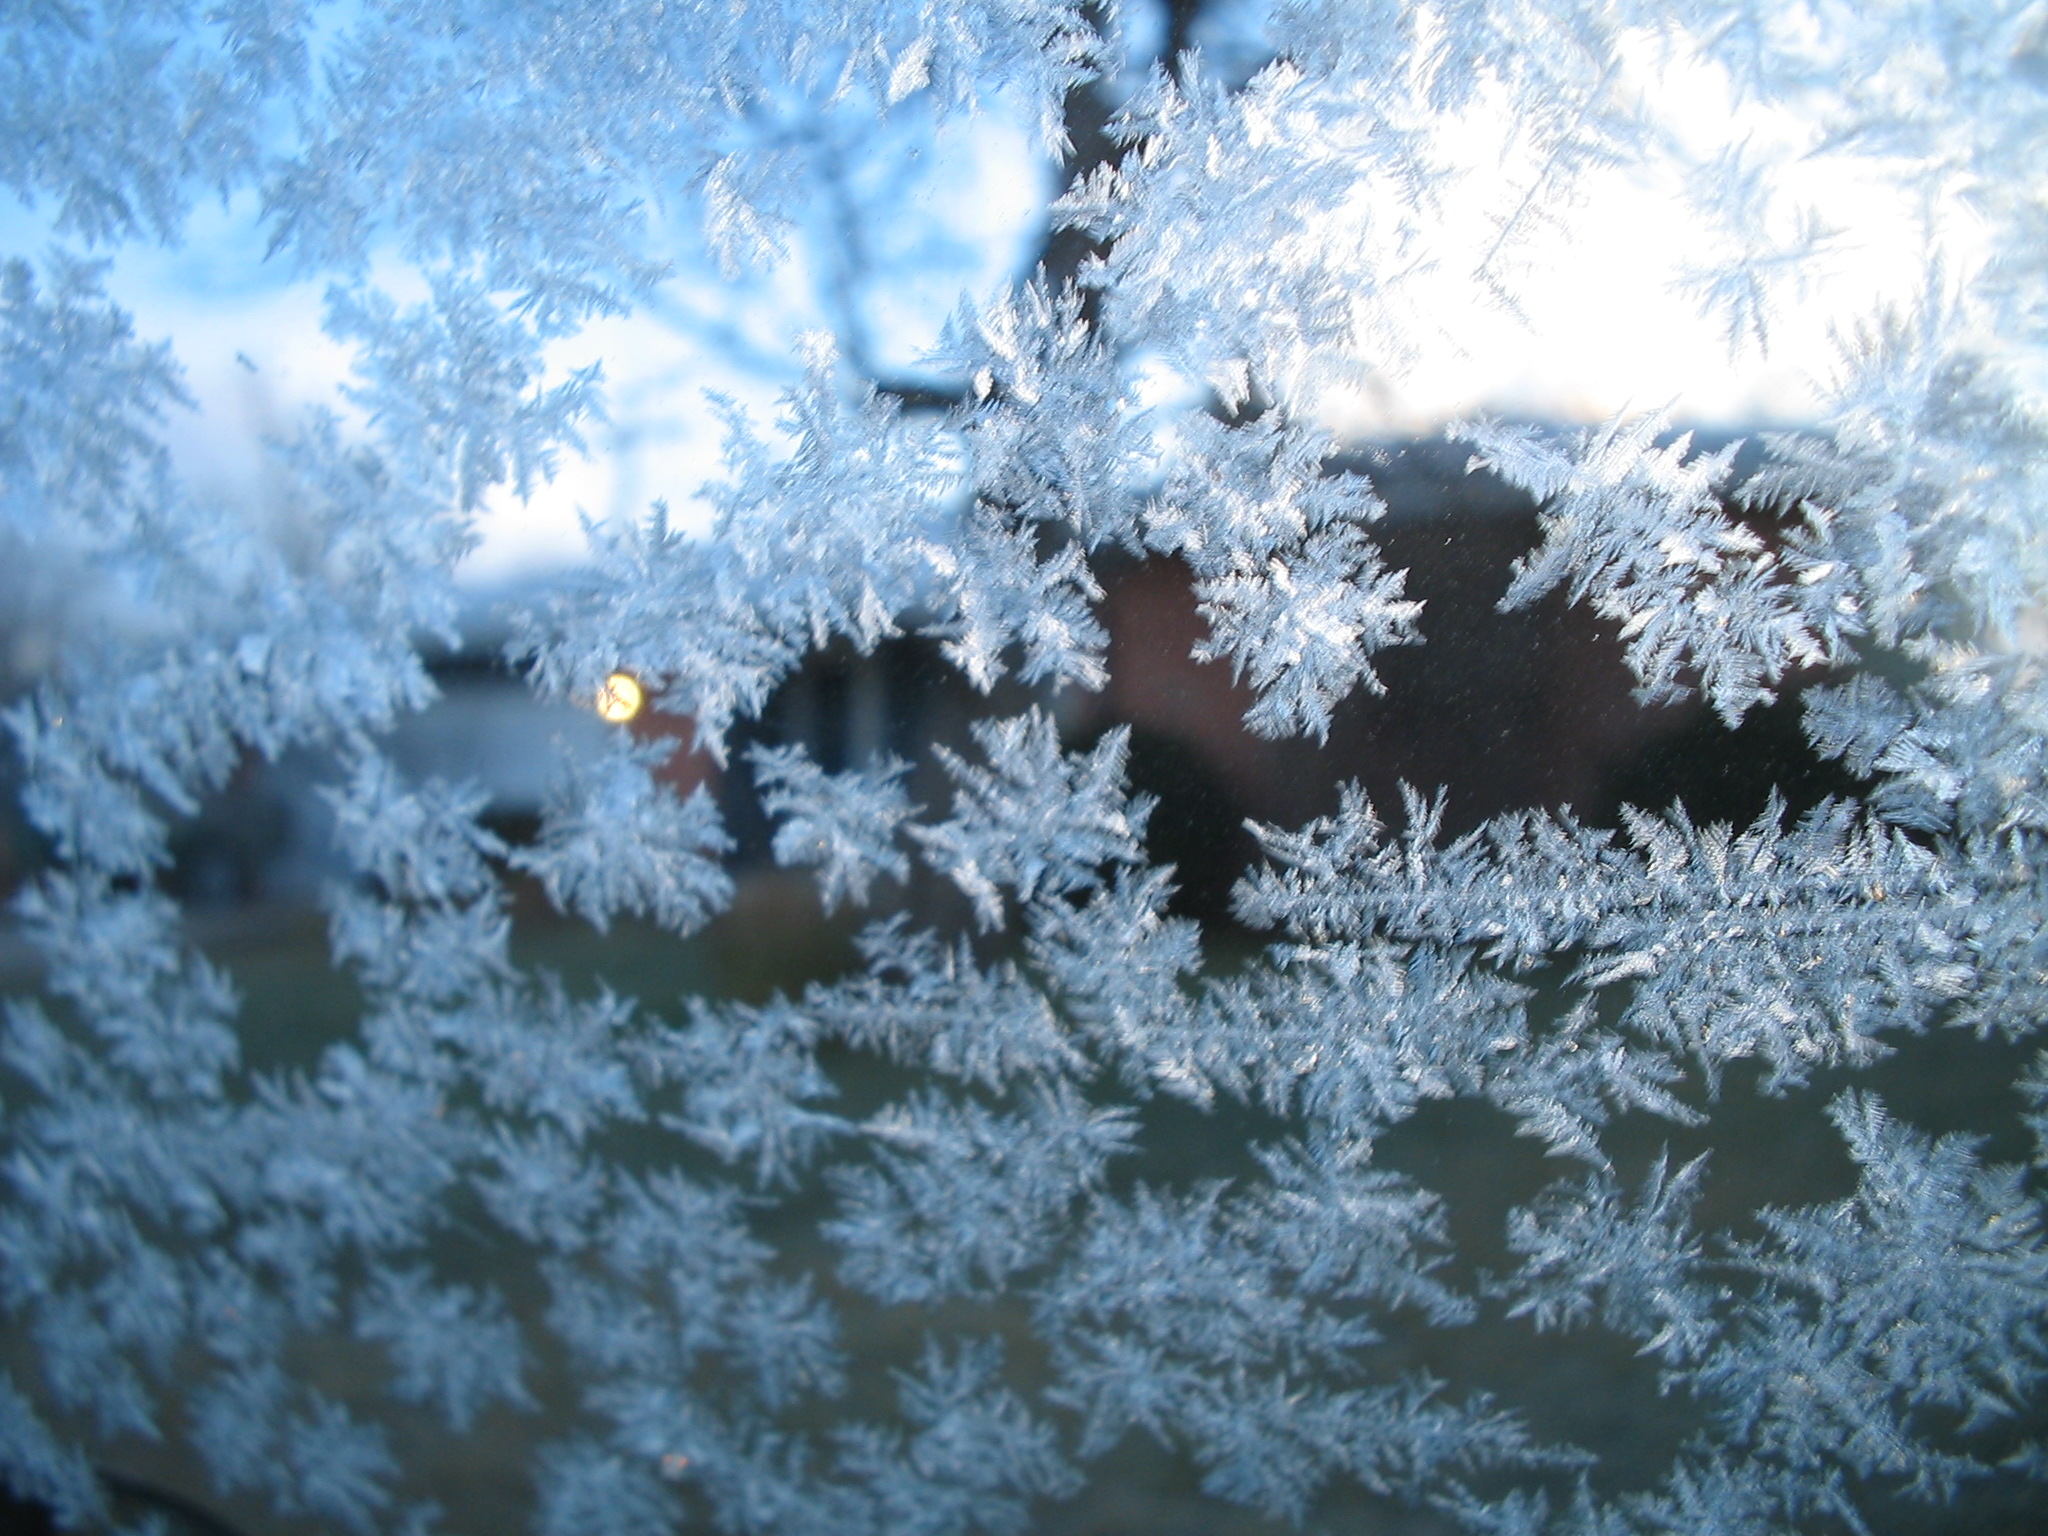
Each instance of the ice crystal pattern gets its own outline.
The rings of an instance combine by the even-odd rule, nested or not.
[[[187,1448],[218,1491],[345,1532],[436,1528],[386,1409],[474,1426],[537,1413],[543,1358],[568,1370],[573,1400],[529,1460],[539,1532],[1017,1533],[1133,1434],[1190,1458],[1209,1496],[1293,1520],[1349,1488],[1481,1533],[1863,1529],[1864,1512],[2037,1474],[2048,1286],[2038,1172],[1902,1122],[1863,1087],[1827,1090],[1853,1187],[1823,1204],[1729,1212],[1713,1155],[1628,1163],[1611,1141],[1622,1119],[1709,1126],[1729,1096],[1809,1096],[1929,1033],[2024,1045],[2048,1007],[2044,670],[2023,644],[2045,586],[2048,21],[2021,2],[1275,5],[1256,34],[1235,8],[1176,6],[1213,51],[1132,67],[1138,25],[1074,4],[221,3],[36,0],[0,23],[0,180],[53,219],[58,244],[0,270],[0,532],[50,642],[6,708],[28,817],[51,857],[13,909],[48,982],[5,1008],[0,1293],[15,1346],[0,1384],[0,1473],[81,1528],[105,1514],[104,1448],[159,1438]],[[1264,827],[1236,911],[1271,944],[1219,969],[1147,853],[1123,735],[1063,742],[1053,696],[1108,678],[1100,562],[1131,554],[1181,561],[1209,630],[1196,651],[1250,688],[1252,732],[1321,736],[1388,647],[1429,643],[1431,616],[1374,542],[1383,504],[1300,408],[1318,356],[1394,359],[1432,343],[1404,296],[1405,251],[1440,209],[1432,126],[1484,100],[1506,112],[1529,170],[1474,271],[1511,300],[1518,240],[1592,168],[1677,153],[1631,73],[1661,49],[1806,116],[1812,147],[1971,201],[1987,255],[1931,273],[1923,302],[1849,337],[1829,417],[1740,454],[1700,452],[1649,416],[1570,435],[1475,419],[1452,435],[1541,503],[1540,542],[1500,577],[1510,607],[1561,591],[1611,628],[1649,700],[1701,695],[1729,723],[1796,692],[1812,748],[1867,781],[1867,794],[1730,828],[1653,805],[1609,829],[1534,810],[1450,838],[1427,785],[1387,825],[1359,791],[1306,827]],[[1053,209],[1085,254],[963,308],[933,364],[958,384],[934,403],[863,382],[856,348],[807,340],[779,439],[735,419],[708,537],[646,521],[599,531],[583,583],[531,618],[523,658],[535,688],[579,698],[624,667],[717,758],[814,651],[922,633],[973,687],[1038,690],[941,757],[943,804],[914,804],[900,762],[824,767],[788,746],[749,759],[779,862],[814,874],[826,907],[879,902],[920,869],[966,899],[960,932],[878,917],[850,974],[758,1005],[698,998],[670,1013],[515,964],[508,875],[599,927],[628,914],[688,935],[733,900],[718,807],[662,778],[668,746],[626,743],[563,782],[530,846],[500,842],[463,786],[404,780],[377,743],[433,693],[419,648],[447,626],[476,507],[545,480],[604,406],[600,372],[550,373],[549,343],[650,302],[682,245],[711,272],[772,260],[813,205],[805,126],[827,113],[967,118],[1001,103],[1080,169]],[[178,237],[198,202],[253,196],[278,259],[330,277],[329,332],[357,348],[350,416],[307,413],[272,450],[298,521],[288,549],[186,487],[162,442],[181,371],[106,294],[94,251]],[[364,998],[360,1028],[301,1073],[243,1063],[236,993],[160,887],[173,827],[246,758],[325,750],[335,839],[355,872],[327,901],[332,954]],[[1517,1403],[1395,1363],[1488,1316],[1501,1326],[1625,1339],[1698,1424],[1662,1472],[1624,1486]],[[1506,1218],[1492,1272],[1460,1261],[1453,1204],[1381,1150],[1433,1104],[1502,1114],[1563,1170]],[[1736,338],[1765,337],[1787,274],[1825,234],[1772,213],[1770,165],[1738,158],[1693,172],[1725,238],[1694,286]],[[1128,1177],[1160,1100],[1268,1127],[1234,1178]],[[376,1356],[390,1399],[338,1396],[299,1366],[336,1340]],[[853,1380],[855,1312],[927,1339],[892,1376]],[[2007,1107],[2048,1163],[2048,1058]],[[1168,408],[1145,396],[1138,359],[1166,360],[1212,397]],[[514,1254],[520,1284],[444,1268],[471,1241]],[[834,1073],[851,1056],[884,1064],[888,1101],[856,1105]],[[1091,91],[1121,106],[1091,147],[1071,139],[1069,104]],[[781,1252],[777,1211],[825,1199],[815,1242]],[[375,286],[393,260],[422,277],[405,304]]]

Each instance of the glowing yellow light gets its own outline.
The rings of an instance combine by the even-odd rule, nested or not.
[[[637,679],[626,672],[612,672],[598,691],[596,702],[597,711],[603,719],[611,723],[622,724],[631,720],[639,713],[644,701],[644,692]]]

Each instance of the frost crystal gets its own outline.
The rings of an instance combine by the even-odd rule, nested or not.
[[[893,845],[898,828],[915,810],[900,783],[910,765],[894,759],[873,769],[829,775],[810,761],[801,746],[756,749],[751,758],[764,809],[782,820],[774,838],[774,854],[780,865],[818,865],[821,897],[829,913],[843,898],[865,906],[874,877],[883,873],[900,882],[909,875],[909,857]]]

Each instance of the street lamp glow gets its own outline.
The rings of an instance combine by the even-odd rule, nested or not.
[[[598,714],[609,723],[624,724],[636,717],[644,703],[644,691],[637,679],[624,671],[616,671],[609,675],[598,691],[596,705]]]

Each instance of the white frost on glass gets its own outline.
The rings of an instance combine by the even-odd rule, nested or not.
[[[1862,1528],[1859,1509],[2043,1467],[2008,1431],[2040,1407],[2048,1271],[2037,1174],[1899,1123],[1863,1088],[1829,1098],[1854,1189],[1705,1232],[1714,1157],[1623,1178],[1606,1137],[1624,1113],[1709,1125],[1720,1094],[1802,1095],[1932,1029],[2028,1041],[2048,1008],[2042,664],[2021,646],[2048,590],[2048,264],[2039,145],[2048,139],[2048,32],[2019,3],[1280,6],[1204,8],[1208,53],[1135,69],[1096,10],[1067,4],[280,4],[43,0],[0,35],[0,176],[55,235],[0,272],[0,534],[35,634],[10,660],[23,811],[52,853],[14,907],[48,982],[6,1006],[0,1290],[20,1359],[0,1381],[0,1474],[80,1524],[105,1502],[87,1458],[128,1435],[188,1445],[219,1489],[343,1531],[431,1528],[381,1396],[340,1399],[299,1367],[322,1341],[378,1351],[391,1396],[462,1431],[537,1401],[536,1360],[565,1366],[574,1408],[531,1461],[542,1531],[1018,1532],[1131,1431],[1191,1457],[1209,1496],[1295,1519],[1341,1483],[1481,1532]],[[1178,558],[1259,733],[1320,736],[1387,647],[1429,642],[1431,619],[1375,544],[1371,475],[1332,472],[1326,392],[1431,353],[1431,262],[1512,312],[1549,226],[1616,166],[1677,174],[1718,221],[1690,291],[1737,343],[1766,338],[1828,232],[1771,199],[1804,155],[1975,220],[1969,258],[1930,263],[1902,301],[1847,328],[1824,411],[1756,445],[1753,470],[1667,437],[1653,400],[1574,435],[1466,419],[1451,434],[1542,502],[1540,543],[1500,578],[1511,605],[1560,589],[1608,626],[1650,698],[1698,690],[1730,724],[1796,689],[1810,746],[1871,781],[1867,795],[1733,827],[1634,809],[1613,830],[1526,810],[1453,838],[1426,786],[1391,831],[1356,788],[1303,828],[1263,827],[1235,912],[1273,942],[1226,964],[1169,905],[1121,732],[1063,742],[1052,695],[1110,682],[1101,568],[1127,554]],[[814,869],[827,906],[924,868],[967,899],[973,934],[882,917],[849,974],[764,1003],[691,998],[673,1014],[518,963],[508,870],[599,927],[626,912],[690,932],[734,899],[717,806],[662,781],[660,745],[579,762],[523,850],[482,827],[480,790],[401,775],[376,740],[434,695],[422,647],[448,635],[482,507],[542,487],[605,422],[605,375],[575,338],[661,312],[673,264],[773,294],[799,242],[843,264],[811,271],[809,337],[773,359],[702,311],[665,320],[787,380],[775,429],[731,403],[721,472],[696,506],[594,526],[590,563],[522,633],[534,686],[576,700],[629,669],[719,760],[811,655],[921,637],[978,693],[1029,692],[937,756],[945,804],[916,807],[894,767],[754,756],[781,862]],[[171,350],[139,336],[92,253],[178,238],[213,197],[257,201],[274,260],[327,284],[326,335],[355,349],[344,405],[278,423],[265,480],[290,517],[265,528],[180,474],[164,443],[185,391]],[[295,1071],[242,1060],[237,995],[161,887],[173,828],[245,760],[325,751],[343,879],[326,896],[331,954],[362,994],[360,1028]],[[1070,95],[1102,79],[1122,103],[1052,217],[1093,243],[1061,273],[967,296],[914,376],[880,339],[907,268],[946,265],[885,219],[902,201],[833,155],[998,119],[1066,156]],[[1389,1360],[1484,1315],[1567,1332],[1595,1321],[1641,1348],[1701,1426],[1654,1486],[1622,1489],[1511,1406]],[[1506,1221],[1507,1274],[1467,1274],[1443,1194],[1375,1153],[1434,1103],[1489,1104],[1566,1168]],[[1158,1095],[1270,1127],[1237,1180],[1127,1178]],[[1703,160],[1644,73],[1665,58],[1788,132]],[[854,1299],[930,1338],[883,1394],[855,1390]],[[448,1244],[486,1235],[514,1252],[540,1303],[435,1271]],[[1514,140],[1501,179],[1459,178],[1456,139],[1483,108]],[[782,1199],[829,1201],[812,1247],[777,1250]],[[873,1060],[888,1102],[844,1108],[835,1069]],[[1477,235],[1443,250],[1444,207],[1468,192]],[[2038,1143],[2048,1065],[2021,1079]]]

